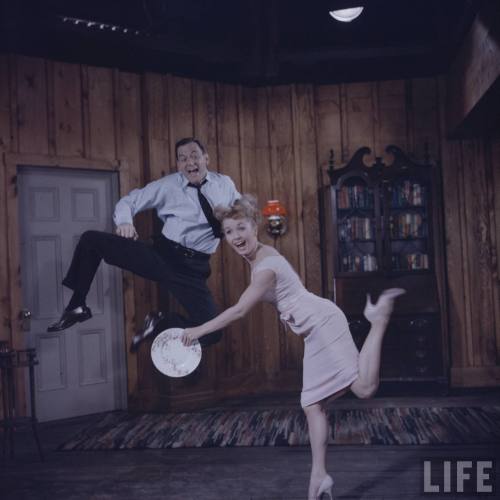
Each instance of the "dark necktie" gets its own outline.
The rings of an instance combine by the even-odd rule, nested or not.
[[[212,208],[210,204],[207,199],[201,191],[201,186],[207,182],[205,179],[200,185],[196,185],[188,182],[188,186],[197,189],[198,197],[200,205],[206,218],[212,229],[215,238],[221,238],[221,225],[214,215]]]

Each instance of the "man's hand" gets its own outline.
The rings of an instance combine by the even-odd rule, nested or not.
[[[136,240],[138,239],[138,235],[136,230],[133,224],[120,224],[116,229],[116,234],[119,236],[127,238]]]

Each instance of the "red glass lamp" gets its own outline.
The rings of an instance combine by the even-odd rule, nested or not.
[[[277,200],[269,200],[262,210],[262,213],[265,218],[267,223],[266,228],[268,233],[273,236],[279,236],[283,235],[286,231],[287,225],[287,220],[286,218],[287,214],[286,210],[282,204]]]

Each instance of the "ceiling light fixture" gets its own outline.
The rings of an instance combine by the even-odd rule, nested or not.
[[[111,31],[117,33],[117,34],[121,33],[125,34],[129,32],[129,29],[121,26],[109,24],[91,20],[70,17],[64,16],[59,16],[62,22],[67,23],[69,22],[76,26],[83,26],[89,29],[98,29],[104,31]],[[136,35],[140,35],[149,36],[149,34],[141,32],[142,31],[136,30],[133,32]]]
[[[329,14],[336,20],[342,22],[350,22],[360,16],[364,8],[365,7],[352,7],[354,8],[349,8],[329,11]]]

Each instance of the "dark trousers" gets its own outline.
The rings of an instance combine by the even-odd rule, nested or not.
[[[175,314],[167,314],[157,327],[157,332],[172,327],[184,328],[201,324],[217,316],[217,309],[212,295],[206,283],[211,271],[208,258],[190,257],[165,244],[164,237],[156,238],[153,245],[109,233],[97,231],[88,231],[82,234],[75,250],[71,264],[62,284],[86,297],[101,260],[107,263],[132,272],[142,277],[159,283],[162,288],[171,292],[187,311],[188,318]],[[219,331],[200,338],[200,343],[204,346],[218,342],[223,332]]]

